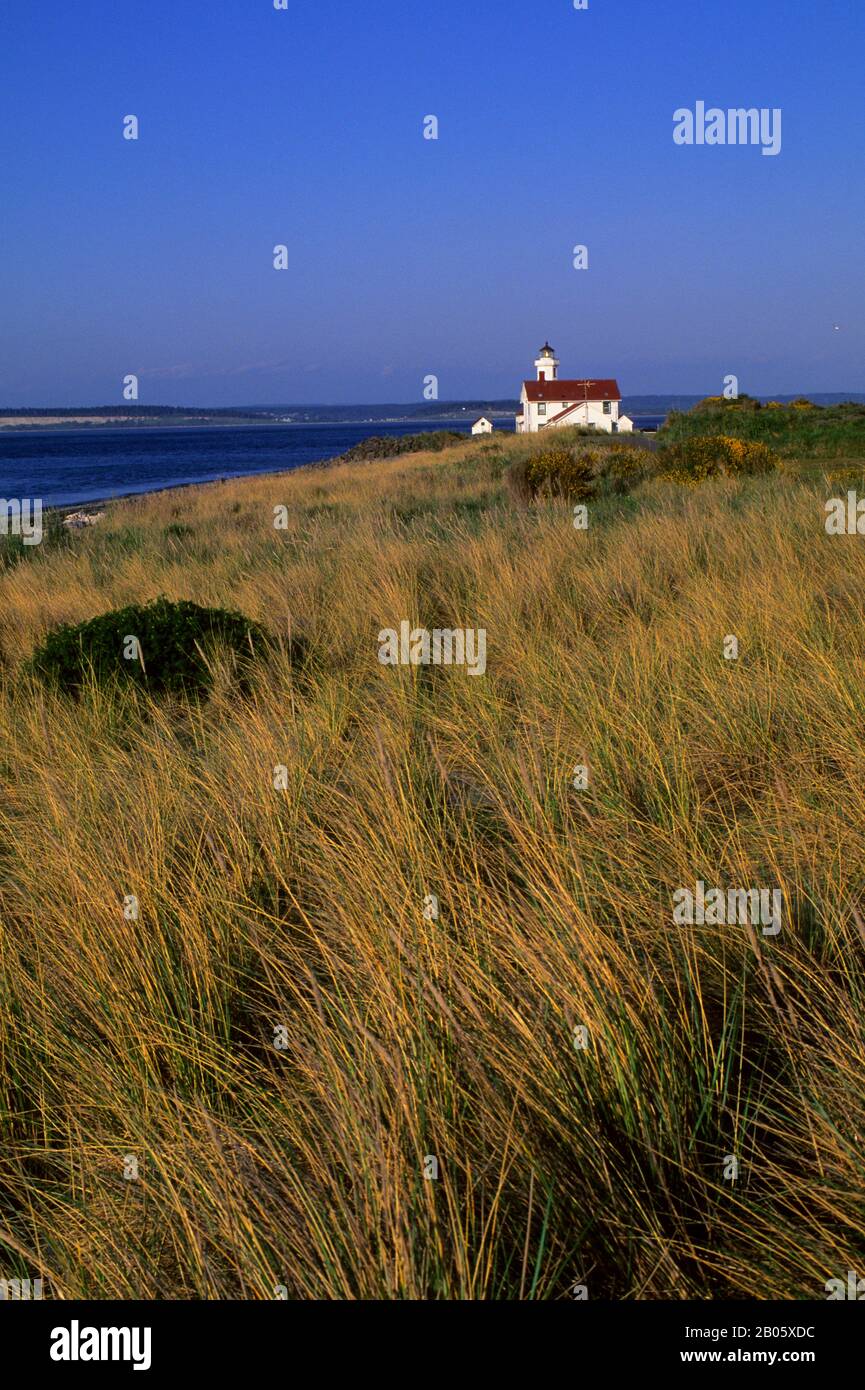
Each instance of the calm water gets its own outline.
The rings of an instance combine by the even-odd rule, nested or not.
[[[371,435],[400,435],[445,428],[469,433],[471,422],[464,417],[453,421],[350,424],[297,424],[227,427],[145,427],[38,430],[0,432],[0,497],[40,498],[45,506],[92,502],[110,497],[263,472],[280,471],[336,456]],[[496,429],[513,430],[513,420],[496,421]],[[654,422],[645,417],[638,422],[649,428]]]

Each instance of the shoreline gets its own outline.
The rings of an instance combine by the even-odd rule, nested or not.
[[[75,501],[45,504],[43,512],[64,514],[107,506],[111,503],[155,496],[164,493],[194,488],[214,486],[245,478],[279,476],[301,470],[323,467],[337,459],[313,461],[297,464],[293,468],[256,470],[222,476],[218,478],[191,480],[107,495]]]
[[[250,470],[224,475],[217,478],[189,480],[92,498],[47,504],[43,508],[44,513],[58,513],[63,515],[92,508],[104,507],[113,502],[125,501],[133,498],[146,497],[192,488],[214,486],[246,478],[277,477],[308,469],[324,469],[341,464],[344,455],[336,455],[332,457],[295,464],[293,467],[276,469],[270,468]],[[647,435],[654,440],[657,430],[635,431],[635,433]],[[514,431],[502,431],[510,437],[515,435]],[[468,434],[465,439],[469,441],[478,437]],[[487,440],[491,436],[481,436]],[[458,447],[456,441],[453,447]]]
[[[357,418],[318,420],[270,420],[233,418],[225,421],[213,420],[191,420],[183,422],[167,420],[93,420],[88,423],[80,421],[42,423],[37,420],[7,425],[0,416],[0,435],[24,433],[92,432],[127,432],[139,429],[185,430],[271,428],[295,428],[299,429],[397,425],[407,424],[440,425],[451,423],[462,417],[451,416],[433,417],[394,416],[375,419]],[[493,421],[513,419],[513,414],[509,412],[492,415],[486,412]]]
[[[264,467],[231,471],[211,477],[196,477],[137,487],[132,485],[119,491],[103,493],[93,496],[75,496],[59,501],[45,502],[43,506],[44,513],[64,516],[76,511],[104,508],[112,503],[189,488],[212,486],[246,478],[277,477],[293,473],[299,469],[322,469],[337,465],[345,455],[339,453],[275,468],[272,460]],[[464,422],[451,418],[433,423],[427,419],[409,419],[397,421],[355,422],[351,427],[369,426],[369,437],[375,437],[376,426],[393,425],[453,427]],[[179,425],[161,427],[175,432],[196,428],[203,430],[235,428],[266,428],[269,423],[278,424],[283,429],[291,427],[284,422],[256,422],[255,426],[203,425],[195,427]],[[71,428],[59,427],[45,429],[44,434],[93,434],[92,428],[80,426]],[[296,424],[301,429],[348,428],[351,422],[329,421],[322,425]],[[658,429],[651,426],[645,430],[635,431],[653,440]],[[512,437],[515,432],[509,429],[498,430],[500,436]],[[464,436],[467,443],[475,438],[467,429]],[[425,433],[438,433],[437,429],[429,428]],[[646,416],[641,418],[656,420],[659,416]],[[27,430],[16,430],[15,433],[32,433]]]

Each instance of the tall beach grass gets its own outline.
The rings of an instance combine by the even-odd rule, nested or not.
[[[500,438],[445,451],[203,487],[113,503],[99,525],[0,574],[0,1276],[42,1277],[52,1298],[93,1298],[558,1299],[583,1284],[592,1299],[824,1298],[824,1281],[865,1265],[865,1035],[865,643],[862,539],[825,535],[822,509],[833,480],[786,475],[684,489],[657,481],[593,507],[588,532],[575,531],[566,504],[513,505],[501,481],[504,465],[526,442]],[[35,686],[23,665],[48,628],[159,595],[240,610],[278,636],[303,635],[311,656],[303,681],[276,652],[246,696],[223,669],[208,702],[132,704],[96,688],[74,701]],[[401,622],[487,630],[487,671],[379,665],[377,634]],[[779,887],[785,924],[776,939],[749,925],[673,925],[672,893],[695,884]],[[738,635],[739,660],[723,660],[725,635]],[[275,505],[288,507],[288,529],[273,528]],[[588,787],[574,789],[575,767],[589,767]],[[274,767],[287,768],[287,790],[274,789]]]

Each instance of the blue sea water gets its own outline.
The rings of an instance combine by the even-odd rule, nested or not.
[[[465,417],[450,421],[416,421],[322,424],[284,424],[241,426],[157,426],[70,428],[0,432],[0,498],[40,498],[44,506],[67,505],[100,501],[117,496],[258,473],[282,471],[339,455],[370,435],[401,435],[437,429],[471,430]],[[496,429],[513,430],[512,420],[496,421]],[[638,422],[650,428],[655,424],[646,417]]]

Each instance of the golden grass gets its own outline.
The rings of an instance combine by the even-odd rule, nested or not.
[[[863,551],[860,539],[824,535],[825,485],[790,478],[680,490],[660,483],[596,509],[588,533],[574,531],[566,506],[516,511],[500,485],[501,459],[522,445],[501,444],[203,487],[113,504],[99,527],[0,575],[0,1276],[43,1276],[52,1297],[179,1298],[337,1298],[559,1298],[583,1282],[592,1298],[824,1298],[824,1281],[863,1266],[863,1041],[865,821]],[[246,700],[225,675],[199,710],[168,701],[136,713],[99,692],[76,703],[33,688],[21,666],[48,627],[161,594],[239,609],[277,633],[301,632],[311,644],[313,677],[303,684],[276,658]],[[786,914],[780,937],[746,926],[673,926],[672,892],[700,878],[710,885],[780,887]],[[488,672],[380,666],[377,633],[401,622],[488,630]],[[740,660],[722,660],[725,634],[739,635]],[[289,506],[289,530],[273,530],[272,508]],[[723,1180],[726,1154],[742,1163],[738,1183]],[[588,790],[571,787],[579,763],[591,768]],[[273,790],[275,765],[289,768],[288,791]],[[122,915],[127,894],[141,901],[137,922]],[[423,1179],[425,1156],[438,1158],[439,1180]],[[138,1181],[123,1178],[126,1154],[140,1162]],[[439,898],[438,920],[424,918],[425,895]],[[575,1026],[588,1027],[588,1049],[574,1049]]]

